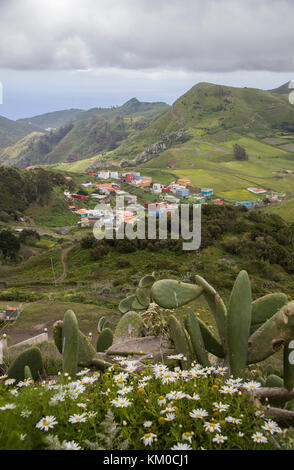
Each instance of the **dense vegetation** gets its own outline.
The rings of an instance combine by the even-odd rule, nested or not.
[[[40,206],[45,205],[48,201],[52,192],[55,187],[68,188],[71,184],[61,174],[50,171],[39,169],[30,172],[26,171],[22,171],[9,167],[3,167],[0,167],[0,186],[1,190],[0,213],[0,220],[5,222],[11,219],[16,219],[23,214],[30,204],[35,202]]]

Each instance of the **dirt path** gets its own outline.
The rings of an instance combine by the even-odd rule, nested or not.
[[[63,267],[63,272],[60,277],[56,279],[56,282],[61,282],[66,278],[67,274],[67,266],[66,262],[67,256],[69,252],[72,248],[73,247],[70,247],[63,249],[61,253],[61,260]]]

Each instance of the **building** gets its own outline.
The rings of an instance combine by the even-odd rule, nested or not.
[[[176,195],[180,197],[187,198],[190,194],[190,192],[188,188],[184,187],[180,187],[176,189]]]
[[[76,199],[78,199],[84,202],[84,200],[85,202],[88,196],[84,195],[77,194],[73,194],[72,193],[71,198]]]
[[[265,190],[267,189],[261,188],[256,188],[251,187],[247,188],[248,191],[254,194],[260,194],[268,192]]]
[[[96,177],[103,179],[109,179],[110,177],[110,171],[106,170],[102,170],[98,172],[97,171]]]
[[[254,202],[252,201],[237,201],[235,204],[235,206],[244,206],[248,208],[253,208]]]
[[[156,193],[161,193],[162,191],[162,185],[159,183],[153,183],[152,188],[153,192]]]
[[[186,178],[180,178],[182,179],[178,179],[177,182],[179,184],[186,187],[187,185],[188,187],[191,183],[190,179]]]
[[[8,321],[15,321],[19,316],[22,310],[21,306],[17,307],[11,307],[7,306],[7,308],[1,311],[0,312],[0,319]]]
[[[201,194],[206,197],[209,197],[213,195],[213,189],[209,188],[202,188],[201,190]]]

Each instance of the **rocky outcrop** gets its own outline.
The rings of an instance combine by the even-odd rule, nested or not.
[[[188,139],[185,130],[182,129],[176,132],[173,132],[169,134],[163,135],[161,139],[157,142],[153,144],[146,150],[141,154],[134,159],[129,161],[123,160],[120,164],[121,168],[124,168],[132,166],[136,166],[147,162],[157,156],[162,152],[170,147],[176,143],[183,142]]]
[[[88,167],[87,171],[88,173],[93,172],[100,170],[109,168],[111,166],[110,162],[105,159],[106,158],[101,158],[93,163],[93,164]]]

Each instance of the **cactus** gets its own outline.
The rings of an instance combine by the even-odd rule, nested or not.
[[[88,363],[90,363],[92,359],[95,355],[96,353],[95,349],[87,336],[85,336],[79,329],[78,334],[78,364],[83,363],[83,364]]]
[[[33,378],[32,373],[29,366],[26,365],[24,368],[24,375],[25,379],[31,379]]]
[[[171,334],[171,337],[176,347],[177,351],[185,356],[186,360],[181,361],[183,367],[190,365],[191,359],[191,352],[189,344],[184,330],[181,324],[174,315],[169,315],[168,322]]]
[[[56,346],[61,355],[62,353],[62,327],[63,323],[60,319],[59,321],[56,321],[53,325],[53,338]]]
[[[17,381],[21,381],[25,379],[25,367],[28,366],[31,372],[32,377],[35,381],[42,375],[43,371],[43,362],[41,354],[40,349],[36,347],[31,347],[18,355],[10,366],[7,373],[8,378],[13,378]]]
[[[192,284],[185,283],[180,281],[167,279],[168,280],[160,280],[154,283],[152,287],[151,294],[154,301],[163,308],[172,309],[180,307],[198,298],[203,292],[203,288]]]
[[[292,340],[284,345],[284,352],[283,356],[284,360],[283,374],[284,384],[284,388],[288,389],[289,391],[293,389],[294,387],[294,351],[293,353],[294,347],[294,341]]]
[[[154,283],[156,280],[154,276],[155,275],[147,275],[142,278],[141,279],[139,283],[139,287],[144,288],[151,288]]]
[[[283,307],[263,324],[260,328],[251,335],[248,341],[248,364],[259,362],[265,359],[280,349],[282,345],[284,345],[294,338],[294,300]]]
[[[95,356],[96,352],[93,346],[88,338],[78,329],[78,364],[83,363],[81,364],[86,364],[90,362],[93,357]],[[56,321],[53,326],[53,335],[56,347],[62,355],[62,333],[63,321]]]
[[[144,289],[139,287],[139,288],[136,289],[136,297],[138,301],[143,307],[148,308],[148,307],[150,303],[150,297],[149,297]]]
[[[112,345],[113,341],[113,335],[112,331],[108,328],[106,328],[105,327],[99,336],[98,341],[97,339],[96,350],[98,352],[104,352]]]
[[[114,339],[120,339],[130,337],[137,337],[141,336],[141,334],[143,327],[143,321],[140,315],[135,312],[130,311],[123,316],[118,323],[115,330],[114,335]]]
[[[131,308],[135,310],[146,310],[146,307],[141,304],[138,300],[136,296],[135,297],[135,298],[132,303]]]
[[[99,370],[104,372],[104,371],[108,369],[108,368],[113,366],[113,363],[110,363],[103,360],[95,357],[92,361],[91,364],[95,369]]]
[[[79,333],[77,318],[72,310],[68,310],[64,316],[62,330],[62,340],[63,368],[63,372],[69,374],[69,376],[73,377],[76,375],[78,362],[79,338],[78,331]]]
[[[226,340],[226,324],[227,310],[225,305],[222,299],[215,289],[204,279],[200,276],[196,276],[195,279],[198,284],[203,287],[204,291],[204,295],[207,302],[215,319],[219,335],[221,339],[223,346],[225,346]]]
[[[250,331],[252,304],[250,280],[246,271],[241,271],[237,277],[232,290],[229,302],[227,318],[227,344],[228,350],[227,352],[230,366],[231,374],[236,377],[242,377],[244,374],[247,362],[248,340]]]
[[[101,317],[98,322],[97,329],[98,333],[101,333],[103,329],[103,326],[106,320],[106,318],[105,317]]]
[[[137,298],[136,297],[135,295],[131,295],[122,300],[119,304],[119,309],[122,314],[124,314],[130,311],[131,310],[133,301]]]
[[[208,367],[211,365],[208,358],[201,332],[198,320],[196,316],[193,311],[189,310],[186,323],[187,331],[190,337],[194,353],[198,362],[204,366]]]
[[[279,388],[283,387],[283,380],[278,376],[273,374],[269,376],[268,376],[265,382],[265,387],[270,387]]]
[[[211,332],[209,328],[206,325],[201,319],[197,317],[201,333],[205,347],[207,351],[216,356],[220,358],[224,358],[225,356],[225,351],[222,345],[215,337]]]
[[[250,333],[252,334],[255,331],[266,321],[270,318],[287,303],[288,299],[286,295],[282,293],[273,293],[264,296],[252,302],[252,317]]]
[[[109,328],[110,324],[110,323],[105,317],[101,317],[98,322],[97,329],[97,330],[99,334],[104,330],[102,329]]]

